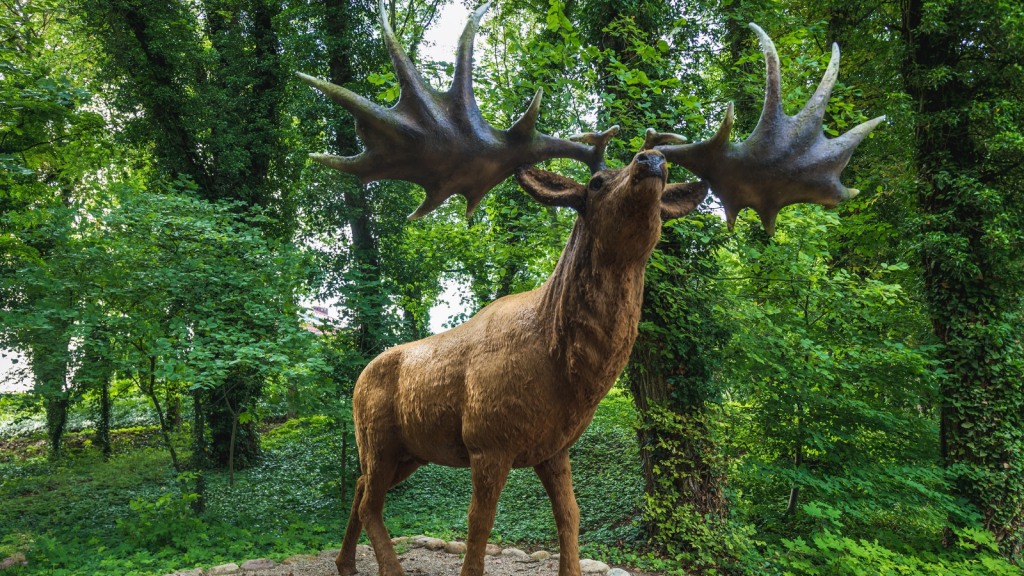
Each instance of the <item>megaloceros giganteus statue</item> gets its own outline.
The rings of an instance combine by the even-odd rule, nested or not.
[[[731,143],[732,106],[713,139],[685,145],[681,136],[648,130],[642,151],[625,168],[607,169],[603,159],[605,145],[618,129],[580,135],[570,141],[541,134],[535,128],[541,97],[539,89],[525,115],[507,130],[496,130],[481,116],[472,91],[473,40],[487,3],[473,13],[460,39],[453,82],[448,92],[436,92],[421,78],[390,28],[381,2],[381,26],[402,91],[398,103],[388,110],[346,89],[303,74],[298,76],[352,114],[365,150],[354,158],[312,154],[313,160],[369,181],[396,178],[422,185],[427,197],[410,218],[422,217],[455,193],[465,196],[470,214],[488,191],[513,173],[521,187],[541,204],[573,208],[578,216],[555,271],[539,289],[498,299],[462,325],[429,338],[391,348],[374,359],[361,374],[354,390],[353,407],[361,470],[337,568],[341,576],[356,574],[356,544],[364,527],[373,546],[381,576],[404,575],[382,517],[386,493],[425,463],[471,468],[472,488],[467,549],[460,576],[483,576],[486,543],[493,526],[498,499],[511,468],[533,467],[551,499],[560,545],[559,576],[579,576],[578,537],[579,513],[573,492],[568,450],[590,423],[598,405],[624,368],[637,334],[646,263],[660,235],[663,221],[684,216],[700,204],[710,188],[723,202],[730,228],[742,207],[754,207],[769,234],[781,207],[802,202],[832,207],[858,193],[841,185],[838,178],[857,145],[884,117],[871,120],[834,139],[825,139],[821,121],[840,66],[837,45],[821,84],[799,115],[788,117],[781,108],[779,60],[773,43],[757,25],[750,25],[761,41],[767,64],[767,91],[759,125],[743,143]],[[572,158],[586,163],[593,174],[586,185],[530,165],[551,158]],[[667,183],[667,161],[680,164],[702,179],[694,183]]]

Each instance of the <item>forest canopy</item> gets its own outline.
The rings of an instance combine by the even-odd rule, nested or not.
[[[537,129],[558,138],[620,126],[605,155],[611,168],[629,165],[651,128],[696,142],[713,137],[731,102],[736,143],[755,131],[765,96],[765,60],[751,21],[773,38],[779,52],[784,113],[796,114],[813,95],[837,43],[843,55],[821,126],[829,139],[882,114],[888,118],[856,150],[841,179],[860,193],[830,210],[809,203],[786,206],[773,224],[744,209],[731,227],[715,191],[688,217],[667,221],[646,270],[639,334],[625,370],[570,454],[582,519],[580,541],[586,555],[639,570],[679,574],[1020,574],[1024,537],[1024,4],[1009,0],[495,0],[477,33],[473,85],[482,117],[494,127],[513,126],[542,89]],[[0,569],[25,574],[160,574],[237,559],[312,552],[340,544],[360,466],[352,425],[352,390],[362,369],[383,350],[431,335],[431,325],[457,326],[493,301],[539,287],[554,269],[577,216],[571,208],[540,205],[510,177],[494,187],[468,219],[466,198],[455,196],[421,219],[406,219],[426,197],[422,187],[396,179],[368,183],[310,160],[309,152],[353,157],[366,147],[352,115],[294,76],[299,71],[350,90],[385,108],[396,104],[402,86],[383,43],[376,0],[1,0],[0,13],[0,350],[21,359],[0,386],[27,381],[29,389],[0,395]],[[462,471],[428,466],[391,492],[386,517],[391,535],[465,538],[470,477]],[[437,0],[384,0],[384,16],[425,81],[440,91],[452,83],[456,57],[432,50],[430,34],[447,13],[468,14],[478,6]],[[513,472],[501,502],[494,537],[498,542],[551,547],[558,537],[537,478]],[[591,172],[581,162],[555,158],[542,167],[586,184]],[[669,182],[698,180],[673,163]],[[446,297],[456,314],[434,319]]]

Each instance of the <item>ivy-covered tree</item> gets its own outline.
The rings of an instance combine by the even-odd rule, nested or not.
[[[912,0],[902,7],[899,29],[903,50],[900,72],[905,91],[913,103],[905,119],[913,124],[916,216],[907,224],[921,260],[922,292],[936,337],[943,346],[939,356],[948,375],[941,381],[939,450],[956,478],[955,491],[981,511],[985,524],[1007,555],[1018,559],[1024,551],[1024,354],[1021,300],[1024,295],[1024,74],[1024,17],[1018,4],[1009,2],[930,3]]]
[[[174,179],[182,174],[196,184],[199,197],[211,202],[229,200],[268,210],[274,216],[263,233],[289,240],[296,226],[292,185],[300,165],[286,146],[292,128],[285,101],[289,77],[279,37],[281,3],[267,0],[227,3],[213,0],[192,4],[186,2],[82,0],[73,4],[73,12],[80,20],[84,30],[103,47],[99,69],[110,86],[109,101],[124,127],[120,134],[126,143],[150,151],[157,176]],[[228,404],[248,405],[262,396],[260,379],[239,377],[227,384],[228,395],[213,391],[204,404],[212,440],[211,451],[215,461],[227,465],[235,422]],[[237,461],[245,466],[254,461],[259,452],[258,434],[250,423],[237,432]]]
[[[729,306],[720,281],[719,251],[733,243],[720,218],[715,214],[707,212],[663,224],[662,236],[647,268],[639,333],[625,375],[639,415],[638,437],[645,481],[644,519],[652,540],[692,566],[711,566],[722,557],[736,554],[730,548],[736,543],[725,535],[729,508],[724,490],[726,469],[716,432],[717,406],[721,402],[724,388],[720,374],[724,350],[733,329],[724,309]]]

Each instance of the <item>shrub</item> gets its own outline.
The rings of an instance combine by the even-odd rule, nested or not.
[[[198,474],[186,471],[177,477],[180,487],[179,491],[162,494],[154,502],[140,497],[130,503],[131,509],[138,516],[127,519],[117,519],[117,525],[129,542],[136,546],[153,550],[170,546],[185,551],[196,538],[202,538],[205,534],[207,526],[191,509],[191,504],[198,499],[199,495],[191,490],[195,485]]]

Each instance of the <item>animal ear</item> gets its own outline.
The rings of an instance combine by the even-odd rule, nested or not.
[[[570,207],[582,214],[585,208],[586,198],[586,186],[578,183],[571,179],[548,171],[537,169],[529,165],[522,165],[515,169],[515,177],[520,186],[533,198],[544,205],[553,206]]]
[[[709,188],[707,182],[702,182],[676,183],[666,185],[661,195],[661,221],[666,221],[683,217],[699,206],[706,196]]]

